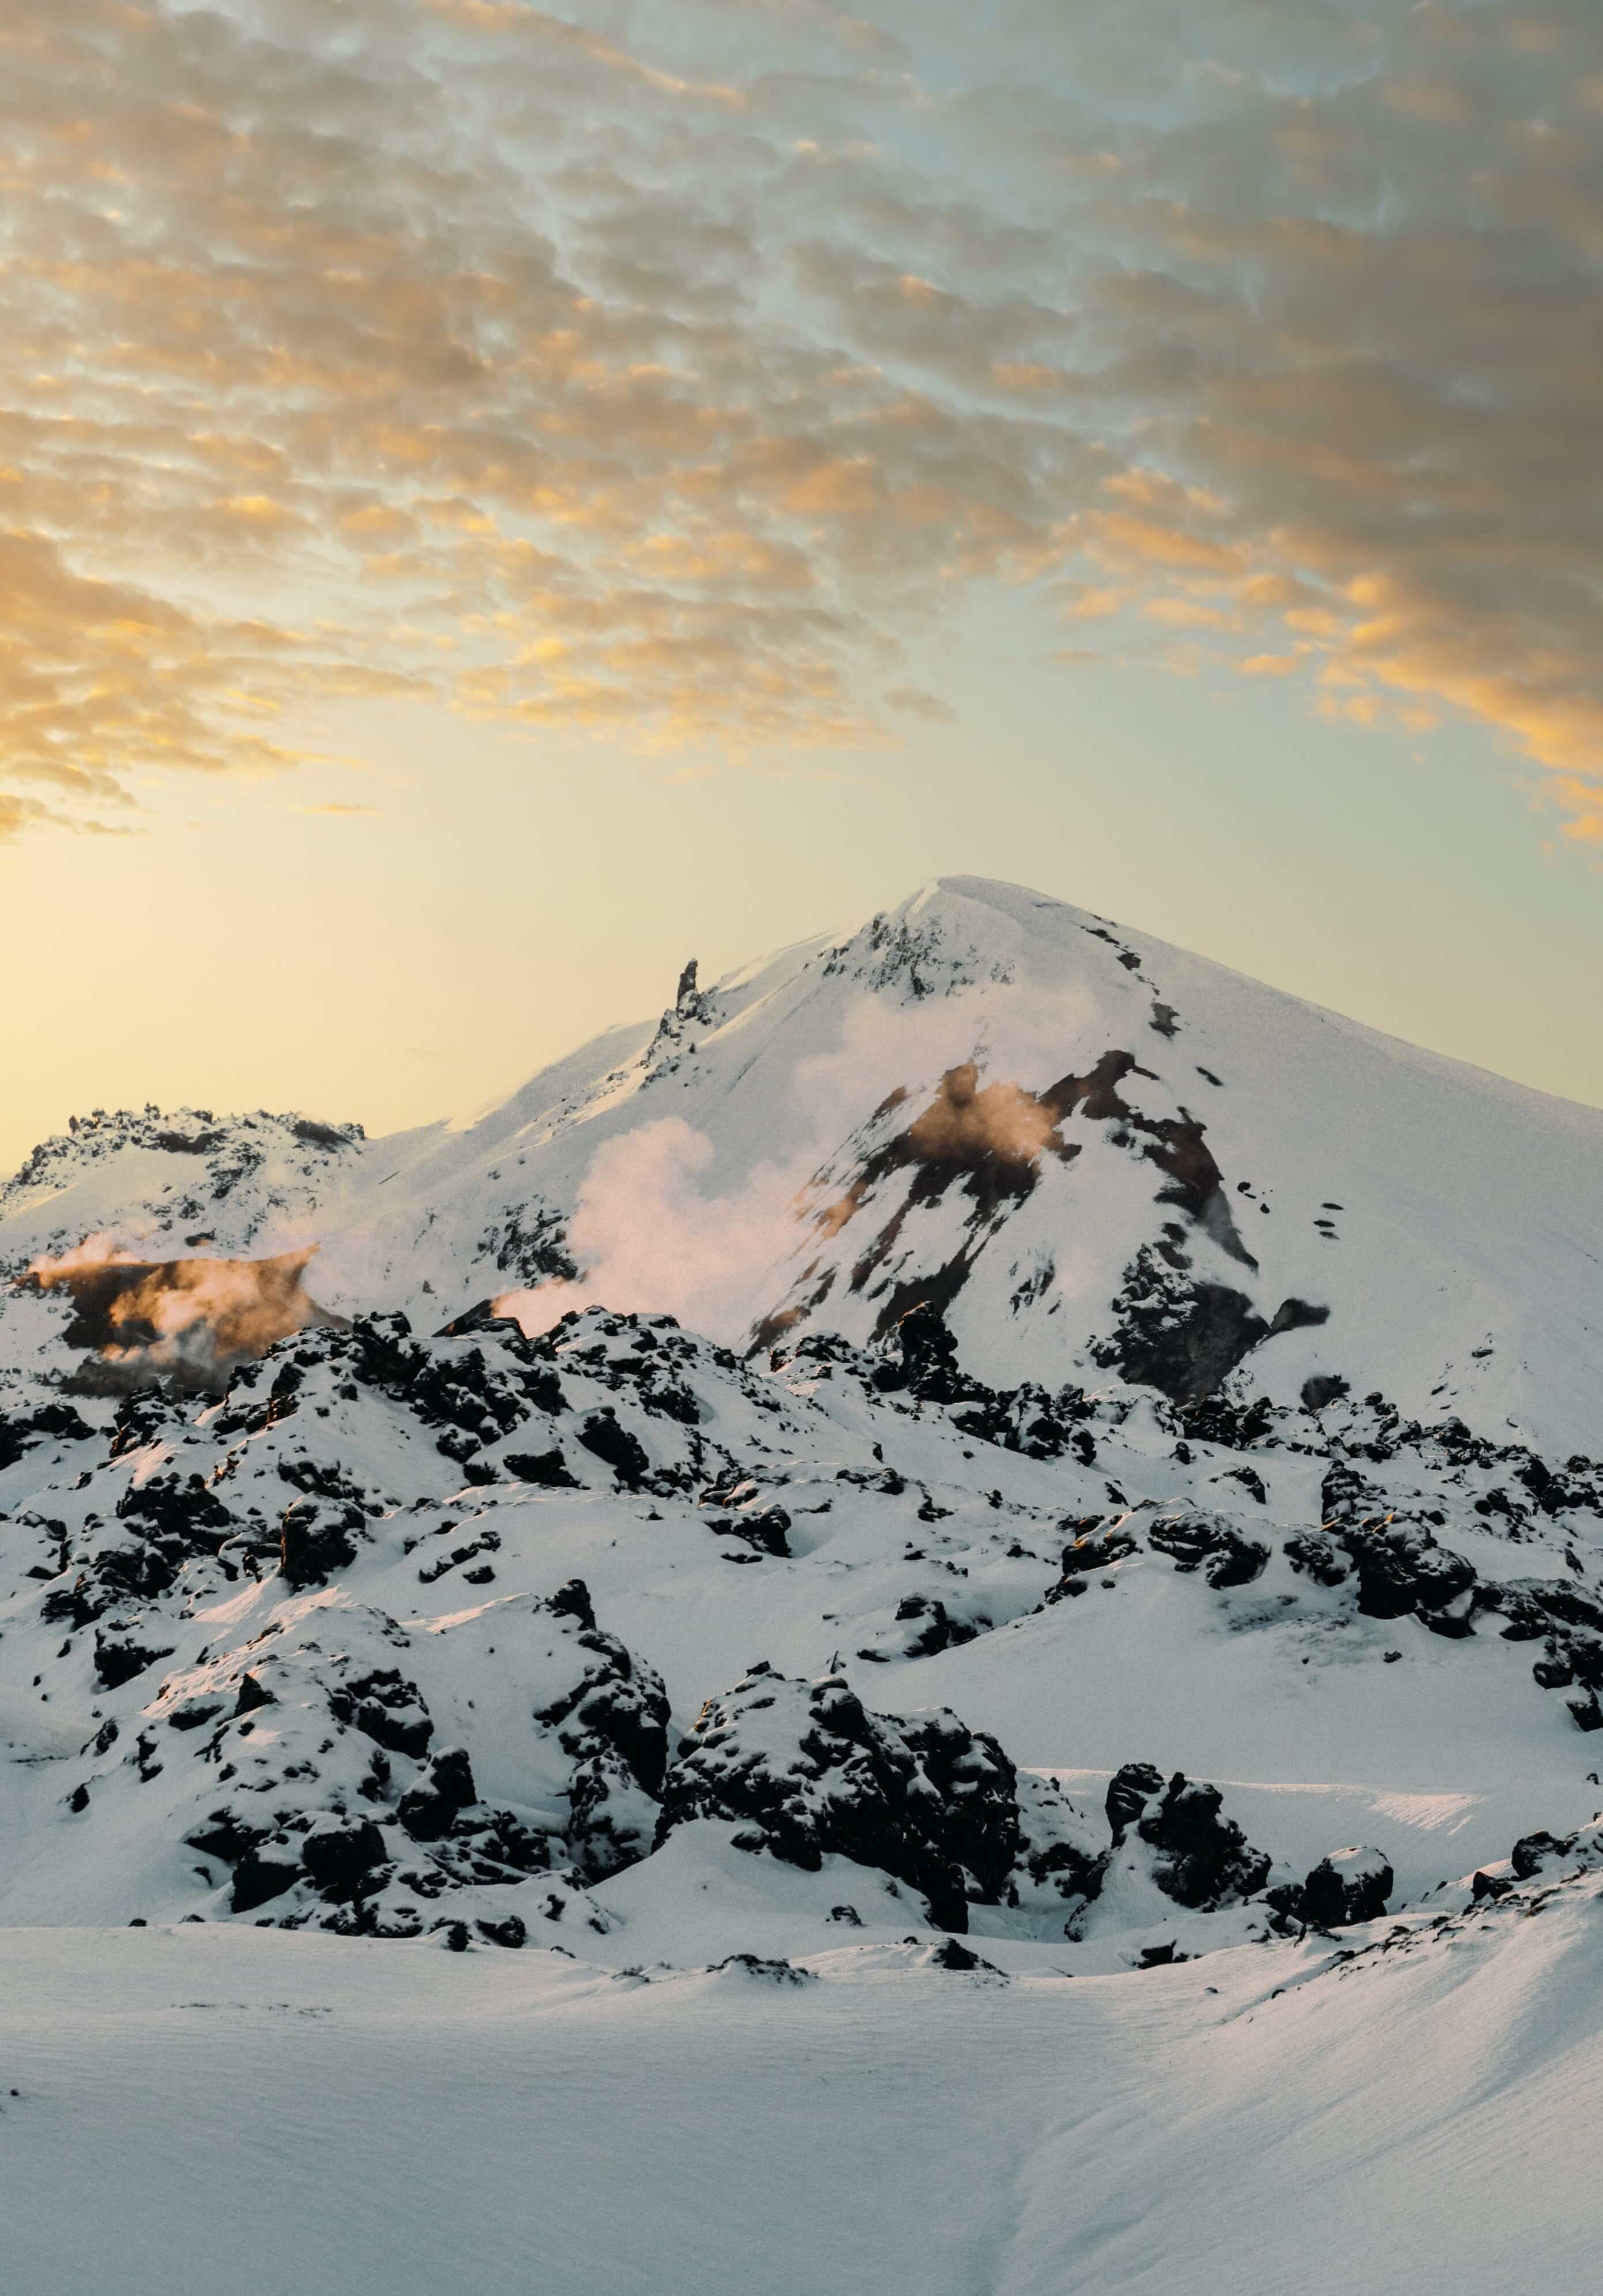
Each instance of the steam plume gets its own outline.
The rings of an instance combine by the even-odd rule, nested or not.
[[[669,1118],[638,1128],[602,1145],[589,1167],[568,1233],[570,1249],[586,1273],[577,1281],[558,1280],[504,1295],[495,1303],[498,1313],[516,1316],[529,1335],[547,1330],[569,1310],[601,1304],[617,1311],[667,1311],[714,1337],[733,1336],[744,1328],[753,1275],[779,1259],[795,1240],[795,1194],[801,1177],[794,1166],[760,1165],[737,1191],[722,1196],[704,1194],[697,1183],[714,1160],[713,1143],[680,1118]]]
[[[576,1282],[552,1282],[503,1295],[494,1305],[532,1335],[550,1328],[567,1311],[601,1304],[617,1311],[666,1311],[706,1334],[737,1345],[786,1279],[779,1273],[797,1247],[851,1217],[856,1201],[848,1193],[832,1210],[818,1205],[814,1182],[869,1115],[925,1103],[906,1136],[909,1162],[1024,1172],[1057,1143],[1054,1111],[1016,1083],[979,1084],[980,1064],[996,1073],[1052,1072],[1087,1017],[1083,998],[1045,997],[1024,1013],[984,989],[928,1007],[889,1011],[870,1000],[847,1015],[838,1046],[797,1064],[789,1094],[810,1116],[801,1148],[783,1161],[758,1161],[732,1190],[710,1193],[704,1185],[715,1160],[713,1143],[679,1117],[643,1125],[603,1144],[590,1163],[568,1232],[569,1247],[585,1274]],[[887,1082],[897,1077],[925,1079],[886,1094]]]
[[[969,1062],[945,1073],[932,1102],[906,1131],[907,1146],[914,1160],[974,1167],[992,1156],[1017,1164],[1034,1164],[1049,1146],[1059,1145],[1055,1111],[1017,1084],[1002,1080],[979,1087],[977,1066]]]
[[[197,1389],[220,1388],[234,1365],[312,1324],[333,1321],[304,1288],[303,1275],[316,1246],[263,1259],[183,1259],[152,1262],[104,1248],[104,1239],[94,1237],[58,1258],[37,1259],[20,1280],[41,1292],[66,1292],[74,1311],[62,1337],[69,1347],[94,1351],[98,1358],[96,1383],[130,1387],[167,1377]]]

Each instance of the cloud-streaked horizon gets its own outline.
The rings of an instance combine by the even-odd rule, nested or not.
[[[1361,6],[1329,0],[1011,0],[991,12],[888,0],[855,17],[806,0],[528,7],[519,0],[236,0],[225,9],[14,0],[0,29],[8,331],[0,358],[0,836],[47,824],[125,829],[151,772],[266,775],[315,750],[318,710],[356,699],[427,694],[478,720],[595,727],[652,746],[712,739],[737,755],[898,738],[950,710],[908,674],[912,644],[994,585],[1026,585],[1059,618],[1042,662],[1116,652],[1300,682],[1311,708],[1364,723],[1478,723],[1519,756],[1574,840],[1603,841],[1603,468],[1596,399],[1603,329],[1603,16],[1586,0]]]

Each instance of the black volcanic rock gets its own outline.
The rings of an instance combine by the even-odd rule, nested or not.
[[[300,1861],[310,1883],[325,1896],[339,1898],[353,1896],[373,1870],[384,1862],[388,1854],[386,1841],[377,1824],[369,1818],[344,1819],[331,1816],[314,1823],[300,1841]]]
[[[659,1840],[690,1819],[710,1817],[738,1823],[737,1842],[815,1872],[831,1852],[879,1868],[921,1892],[939,1926],[966,1931],[969,1888],[980,1898],[998,1896],[1018,1854],[1019,1832],[1013,1767],[993,1738],[969,1729],[945,1710],[904,1719],[871,1713],[838,1677],[798,1683],[764,1665],[705,1708],[667,1771]]]
[[[285,1582],[297,1589],[320,1584],[355,1562],[356,1550],[351,1533],[362,1526],[361,1511],[347,1508],[334,1509],[307,1498],[286,1509],[281,1526],[282,1568]]]
[[[172,1655],[172,1646],[151,1640],[137,1620],[127,1627],[97,1629],[94,1643],[94,1665],[99,1680],[109,1689],[115,1689],[144,1672],[160,1659]]]
[[[1312,1869],[1301,1888],[1300,1917],[1310,1924],[1328,1931],[1378,1918],[1385,1912],[1395,1882],[1391,1866],[1378,1849],[1354,1847],[1329,1854]]]
[[[1441,1545],[1427,1527],[1400,1520],[1355,1525],[1340,1535],[1356,1575],[1358,1609],[1369,1616],[1388,1620],[1414,1612],[1431,1620],[1476,1587],[1476,1571],[1465,1558]]]
[[[1226,1518],[1200,1513],[1157,1518],[1147,1526],[1147,1544],[1171,1557],[1178,1570],[1188,1572],[1200,1570],[1208,1585],[1219,1590],[1249,1583],[1261,1575],[1269,1562],[1270,1549],[1264,1542],[1246,1538]]]
[[[397,1818],[413,1838],[421,1841],[436,1841],[447,1833],[458,1814],[478,1800],[468,1752],[462,1747],[438,1751],[417,1782],[401,1797],[397,1806]]]
[[[588,1450],[613,1469],[618,1479],[626,1488],[637,1488],[649,1472],[650,1462],[638,1439],[618,1422],[615,1412],[608,1406],[585,1417],[578,1431],[578,1440]]]
[[[1272,1866],[1269,1856],[1250,1847],[1238,1824],[1219,1816],[1223,1797],[1216,1785],[1190,1780],[1178,1772],[1165,1784],[1153,1765],[1127,1764],[1116,1774],[1108,1789],[1107,1809],[1116,1849],[1133,1830],[1155,1853],[1153,1875],[1161,1890],[1187,1909],[1208,1909],[1251,1898],[1263,1888]]]

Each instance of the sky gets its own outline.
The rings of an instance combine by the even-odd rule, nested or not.
[[[385,1130],[486,1102],[597,1029],[660,1008],[692,952],[707,976],[961,872],[1022,881],[1403,1036],[1557,1093],[1603,1103],[1603,13],[1593,0],[879,0],[852,13],[806,0],[229,0],[10,1],[0,19],[0,1165],[94,1105],[293,1106]]]

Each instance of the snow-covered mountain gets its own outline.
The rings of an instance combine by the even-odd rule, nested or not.
[[[1561,1456],[1591,1439],[1603,1354],[1599,1274],[1603,1117],[1396,1042],[1060,903],[981,880],[953,879],[928,889],[843,941],[801,945],[702,991],[691,966],[661,1021],[598,1038],[478,1119],[364,1144],[356,1128],[287,1118],[104,1117],[39,1150],[0,1197],[0,1259],[13,1271],[94,1238],[140,1258],[320,1250],[307,1283],[323,1306],[344,1314],[401,1308],[421,1327],[510,1293],[533,1326],[575,1304],[670,1311],[732,1346],[819,1328],[873,1346],[915,1300],[941,1304],[966,1367],[994,1384],[1126,1383],[1182,1397],[1210,1391],[1242,1364],[1254,1390],[1291,1404],[1310,1378],[1383,1391],[1411,1416],[1456,1415],[1499,1439],[1509,1431]]]
[[[706,989],[688,965],[661,1020],[587,1046],[485,1116],[382,1140],[299,1116],[97,1115],[35,1152],[0,1203],[0,1923],[265,1925],[402,1956],[432,1942],[595,1974],[698,1970],[780,2015],[817,1987],[876,2019],[947,2017],[960,2055],[999,1990],[1092,1978],[1133,1988],[1180,1985],[1199,2034],[1216,1986],[1247,2017],[1281,1987],[1306,1990],[1345,2048],[1367,2031],[1386,1955],[1418,1970],[1464,1950],[1512,1970],[1517,1915],[1551,1906],[1582,1935],[1603,1877],[1603,1447],[1599,1428],[1603,1119],[1390,1041],[1059,903],[967,878],[943,882],[845,939],[803,945]],[[875,2286],[1067,2287],[1047,2230],[1016,2277],[880,2276]],[[858,2285],[792,2269],[781,2243],[752,2285]],[[576,2266],[562,2289],[635,2285]]]

